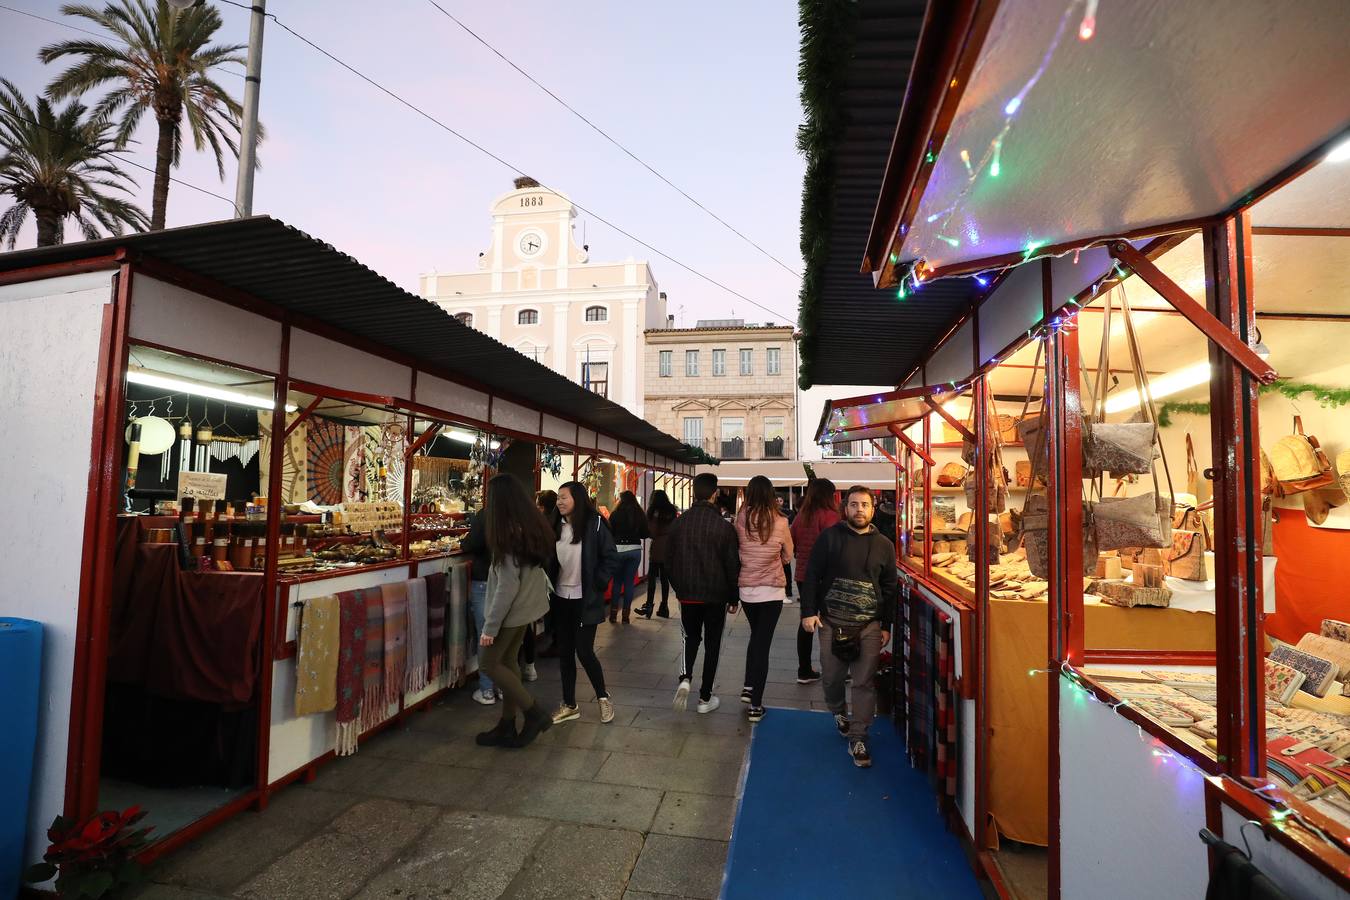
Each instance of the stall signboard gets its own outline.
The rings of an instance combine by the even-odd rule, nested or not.
[[[227,475],[199,472],[179,472],[178,477],[177,497],[179,501],[186,497],[191,497],[197,500],[225,500],[226,493]]]

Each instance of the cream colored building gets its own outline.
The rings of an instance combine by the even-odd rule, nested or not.
[[[645,332],[646,419],[658,428],[725,461],[718,469],[719,477],[730,476],[736,461],[789,460],[797,459],[795,385],[797,358],[791,325],[747,325],[738,320],[699,321],[697,328],[655,328]]]
[[[644,415],[643,331],[666,323],[665,301],[646,262],[631,259],[616,263],[590,263],[588,247],[577,243],[574,227],[576,208],[566,196],[541,187],[532,179],[520,178],[513,190],[501,196],[491,205],[492,231],[489,248],[479,255],[478,271],[447,274],[432,272],[420,276],[419,292],[465,322],[639,415]]]

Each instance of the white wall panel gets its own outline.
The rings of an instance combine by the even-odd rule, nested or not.
[[[543,418],[543,436],[551,440],[562,442],[570,446],[576,441],[576,427],[574,423],[546,413]]]
[[[1039,262],[1016,267],[979,309],[979,359],[985,365],[1003,350],[1026,336],[1026,332],[1036,326],[1042,320],[1043,304],[1042,268]],[[1056,288],[1056,296],[1062,293]]]
[[[626,461],[633,462],[640,462],[636,448],[631,444],[620,442],[618,449],[618,453],[620,457]]]
[[[453,416],[458,415],[485,422],[488,418],[489,399],[487,394],[419,371],[417,378],[416,391],[416,401],[443,411]]]
[[[973,323],[967,320],[935,354],[926,365],[925,378],[927,384],[932,385],[950,382],[960,383],[968,379],[974,371],[972,341]]]
[[[13,514],[0,517],[0,539],[6,586],[0,592],[0,615],[40,621],[44,627],[40,707],[24,863],[38,862],[46,846],[46,829],[63,808],[81,569],[79,559],[88,495],[95,383],[102,340],[102,317],[112,293],[110,272],[98,272],[0,287],[0,396],[5,400],[0,415],[6,439],[0,443],[0,505]]]
[[[133,274],[129,328],[131,340],[149,342],[274,374],[279,371],[282,327],[279,322],[211,299],[206,296],[142,274]]]
[[[539,412],[526,407],[497,397],[493,399],[491,421],[493,425],[497,425],[530,435],[536,435],[540,429]]]
[[[411,368],[398,364],[300,329],[291,329],[289,376],[293,379],[303,380],[322,386],[355,392],[408,399],[411,395]]]
[[[596,433],[583,427],[579,429],[577,440],[578,446],[583,449],[592,449],[596,447]]]
[[[605,435],[598,435],[597,440],[597,445],[598,449],[607,454],[614,455],[618,453],[618,440]]]
[[[1224,841],[1244,850],[1250,847],[1252,862],[1292,900],[1346,900],[1350,894],[1276,841],[1261,838],[1259,829],[1253,826],[1246,829],[1247,844],[1243,843],[1241,828],[1246,819],[1230,807],[1221,806]]]

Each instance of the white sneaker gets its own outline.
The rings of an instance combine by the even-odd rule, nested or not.
[[[538,675],[535,663],[529,663],[524,666],[522,674],[525,682],[533,682],[538,680]]]
[[[494,705],[496,702],[495,692],[491,693],[485,693],[482,689],[477,689],[472,694],[471,699],[480,704],[485,705]]]
[[[701,714],[709,713],[717,709],[720,705],[720,701],[717,696],[713,696],[706,700],[700,700],[697,706],[697,712]]]
[[[688,703],[688,697],[690,690],[690,682],[687,680],[682,680],[677,689],[673,701],[672,706],[675,711],[686,711]]]

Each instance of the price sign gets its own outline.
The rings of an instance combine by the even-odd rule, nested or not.
[[[222,474],[195,472],[179,472],[178,477],[177,497],[180,501],[186,497],[191,497],[197,500],[221,500],[225,499],[227,476]]]

